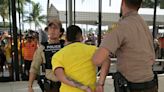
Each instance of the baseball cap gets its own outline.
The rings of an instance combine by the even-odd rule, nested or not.
[[[52,19],[54,20],[48,22],[48,27],[54,26],[56,28],[60,28],[58,29],[62,28],[62,24],[60,20],[56,19]]]

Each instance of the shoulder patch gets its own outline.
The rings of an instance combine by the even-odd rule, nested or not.
[[[118,23],[114,23],[114,24],[111,25],[113,26],[108,26],[108,33],[112,31],[116,28],[118,27]]]

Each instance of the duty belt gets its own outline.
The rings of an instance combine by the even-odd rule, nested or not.
[[[153,80],[147,82],[143,82],[143,83],[132,83],[132,82],[128,82],[129,87],[131,90],[142,90],[142,89],[148,89],[158,85],[158,79],[155,76]],[[155,75],[156,76],[156,75]]]

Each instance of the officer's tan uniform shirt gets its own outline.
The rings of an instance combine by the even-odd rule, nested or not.
[[[155,56],[154,51],[152,36],[148,28],[148,27],[144,21],[138,14],[137,12],[130,12],[123,16],[120,20],[116,27],[107,34],[102,41],[102,42],[100,46],[101,47],[105,48],[110,51],[108,52],[115,53],[117,56],[118,61],[117,65],[117,69],[124,75],[126,79],[132,82],[138,83],[139,82],[143,82],[152,80],[153,78],[152,66],[155,60]]]
[[[35,52],[33,58],[32,64],[31,65],[30,72],[32,72],[36,74],[39,74],[40,70],[40,66],[41,64],[47,62],[45,60],[45,56],[43,50],[44,50],[44,46],[41,45]],[[50,69],[46,69],[46,74],[45,74],[47,79],[54,81],[58,81],[55,76],[52,70]]]

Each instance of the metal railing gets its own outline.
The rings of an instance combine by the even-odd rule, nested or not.
[[[116,68],[116,64],[115,66],[117,59],[118,58],[111,58],[111,62],[112,60],[111,66],[109,70],[109,75],[115,73],[117,71]],[[164,69],[163,71],[162,69],[164,66],[157,66],[156,64],[153,66],[153,70],[157,72],[159,74],[164,73]],[[156,62],[164,62],[164,59],[155,59]],[[98,76],[100,73],[100,71],[98,71],[97,74]],[[157,68],[158,68],[158,69],[157,70]]]

